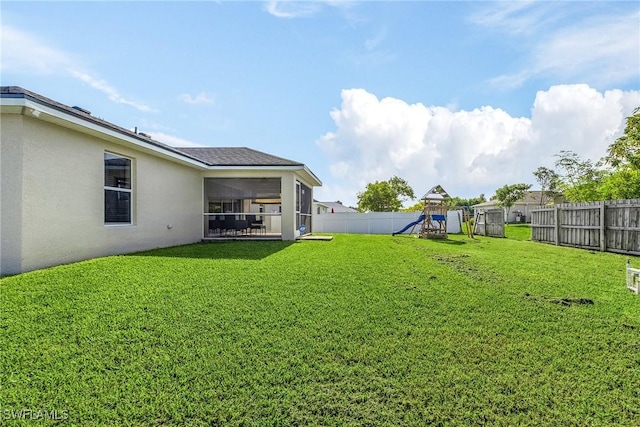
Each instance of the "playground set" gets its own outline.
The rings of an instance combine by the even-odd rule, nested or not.
[[[421,199],[424,203],[423,209],[421,214],[416,221],[410,223],[401,230],[392,233],[392,235],[401,234],[411,228],[410,235],[413,234],[414,229],[418,226],[420,227],[418,234],[418,238],[439,239],[447,239],[447,217],[448,207],[447,202],[450,198],[447,192],[440,185],[436,185],[427,192]]]

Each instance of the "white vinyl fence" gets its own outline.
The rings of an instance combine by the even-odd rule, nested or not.
[[[391,234],[396,231],[400,230],[410,223],[416,221],[422,212],[378,212],[362,213],[340,212],[338,213],[327,213],[315,214],[313,217],[313,231],[319,233],[338,233],[361,234]],[[462,211],[449,211],[447,218],[447,233],[453,234],[462,232],[461,226],[462,216]],[[420,231],[420,223],[414,228],[414,234]],[[405,233],[411,232],[411,227]]]

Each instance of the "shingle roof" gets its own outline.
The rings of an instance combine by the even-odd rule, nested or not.
[[[0,86],[0,98],[22,98],[31,100],[57,110],[74,116],[144,142],[192,159],[210,166],[293,166],[304,167],[303,163],[298,162],[244,147],[206,147],[192,148],[172,147],[155,140],[144,134],[135,132],[118,126],[94,116],[85,110],[68,106],[36,93],[17,86]]]
[[[121,127],[94,116],[85,110],[68,106],[46,97],[18,86],[0,86],[0,97],[5,98],[20,98],[29,99],[57,110],[80,118],[87,121],[104,127],[130,137],[135,138],[146,143],[165,149],[178,154],[185,155],[186,153],[177,151],[175,148],[155,140],[144,134],[138,133]],[[187,157],[190,157],[187,153]]]
[[[183,148],[175,148],[205,163],[210,166],[305,166],[301,163],[269,154],[245,147],[211,147]]]

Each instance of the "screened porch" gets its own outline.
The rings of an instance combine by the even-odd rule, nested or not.
[[[294,235],[306,234],[311,232],[312,189],[296,180],[295,189],[291,187],[289,204],[283,202],[282,178],[204,178],[204,189],[203,238],[208,239],[282,239],[283,227],[289,227],[290,234],[295,226]],[[283,206],[294,205],[295,212],[287,212],[283,215]]]

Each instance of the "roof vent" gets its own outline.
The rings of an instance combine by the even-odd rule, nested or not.
[[[78,106],[73,106],[72,108],[86,114],[91,115],[91,112],[85,109]]]
[[[141,132],[140,132],[137,134],[143,137],[150,138],[151,138],[151,136],[145,133]]]

